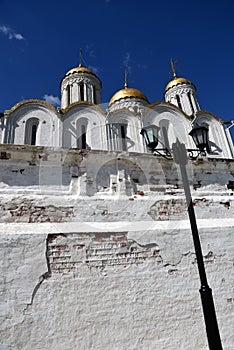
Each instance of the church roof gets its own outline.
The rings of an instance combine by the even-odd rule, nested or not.
[[[94,76],[100,81],[100,80],[94,72],[90,69],[86,67],[83,67],[82,64],[78,64],[80,65],[76,67],[74,67],[68,71],[65,75],[65,77],[66,77],[74,73],[83,73],[92,74]]]
[[[121,99],[128,98],[137,98],[145,100],[147,102],[148,102],[147,98],[141,91],[134,88],[128,88],[126,85],[125,88],[118,91],[114,94],[110,100],[109,105],[110,105],[117,101]]]
[[[175,75],[174,79],[170,81],[167,85],[165,89],[165,93],[166,92],[173,87],[180,84],[188,84],[192,85],[190,84],[194,85],[187,79],[182,77],[178,77]]]
[[[83,72],[91,74],[95,74],[88,68],[84,67],[80,65],[77,67],[75,67],[69,70],[66,74],[66,76],[71,74],[74,73],[78,73],[82,72],[81,73]]]

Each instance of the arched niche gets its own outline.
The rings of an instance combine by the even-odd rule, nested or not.
[[[139,119],[135,114],[123,109],[123,110],[112,113],[108,116],[107,121],[106,127],[107,131],[107,135],[108,149],[111,150],[117,150],[142,152],[142,143],[140,137],[141,124]]]
[[[148,183],[147,178],[144,172],[139,165],[133,162],[129,161],[125,159],[112,159],[103,164],[99,169],[95,177],[96,179],[96,191],[100,193],[105,193],[113,195],[131,195],[143,192],[148,188]]]
[[[32,145],[36,145],[37,143],[37,134],[39,122],[39,119],[34,117],[32,117],[27,120],[25,124],[24,144]]]
[[[63,116],[62,146],[70,148],[83,148],[99,150],[106,149],[106,137],[105,118],[103,114],[96,108],[88,104],[76,104],[67,111]]]
[[[82,117],[76,120],[76,130],[77,136],[76,143],[76,147],[82,149],[89,149],[90,147],[88,143],[87,137],[87,133],[89,121],[87,118],[82,118]]]

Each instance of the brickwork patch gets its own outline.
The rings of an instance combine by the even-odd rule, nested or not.
[[[52,273],[66,273],[75,272],[78,267],[82,264],[86,264],[90,267],[97,267],[102,268],[107,266],[111,267],[120,265],[125,266],[133,264],[141,264],[148,260],[154,260],[159,264],[163,263],[158,245],[154,243],[142,246],[132,240],[129,240],[126,233],[96,233],[90,234],[78,233],[76,234],[70,234],[66,235],[62,234],[54,234],[48,236],[48,259],[50,267]]]

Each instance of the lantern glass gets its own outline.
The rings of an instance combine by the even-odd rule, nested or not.
[[[158,132],[159,128],[156,126],[148,126],[144,128],[140,132],[143,136],[147,147],[153,151],[157,146],[158,144]]]
[[[209,148],[208,139],[208,128],[204,126],[195,126],[189,133],[190,136],[192,136],[194,142],[197,148],[202,151],[206,148],[207,152]]]

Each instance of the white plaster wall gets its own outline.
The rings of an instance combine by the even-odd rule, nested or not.
[[[142,122],[137,114],[132,112],[132,113],[127,110],[123,110],[121,111],[117,111],[113,113],[108,116],[108,123],[113,123],[126,124],[127,126],[126,140],[127,150],[129,152],[144,152],[144,148],[142,136],[141,136],[140,132],[142,128]]]
[[[58,129],[58,117],[53,111],[46,107],[35,103],[33,106],[30,102],[28,105],[23,105],[16,109],[9,117],[7,128],[7,132],[12,135],[8,138],[8,143],[20,144],[24,144],[25,138],[25,128],[27,120],[31,118],[38,118],[39,120],[38,128],[37,132],[36,143],[39,146],[43,145],[48,147],[56,145],[58,139],[56,130]]]
[[[227,139],[227,135],[220,121],[219,121],[212,115],[204,111],[200,111],[193,123],[200,125],[203,123],[207,124],[209,128],[209,137],[210,145],[214,158],[215,156],[219,157],[228,158],[233,158],[233,143],[230,148],[230,145]]]
[[[147,109],[144,115],[143,120],[143,126],[151,125],[155,125],[160,127],[159,136],[159,144],[158,148],[164,148],[165,145],[168,144],[170,150],[172,148],[172,144],[176,141],[177,138],[183,143],[185,144],[187,148],[195,148],[192,139],[188,134],[192,127],[191,123],[187,117],[182,113],[178,109],[168,106],[158,104],[153,106],[149,109]],[[163,128],[164,126],[167,137],[166,137],[168,142],[165,142],[165,138],[163,132]]]
[[[63,118],[63,147],[69,147],[76,148],[77,140],[78,134],[77,136],[77,131],[76,126],[79,119],[86,119],[88,123],[86,136],[86,140],[88,145],[91,149],[97,149],[99,150],[106,149],[106,137],[105,118],[103,114],[96,110],[92,106],[86,105],[81,106],[75,106],[66,113]]]
[[[173,161],[147,154],[69,150],[27,146],[2,145],[0,152],[0,191],[1,195],[0,212],[1,295],[0,312],[0,349],[20,349],[57,349],[66,350],[75,349],[116,350],[129,349],[202,350],[208,349],[199,293],[200,284],[182,185],[178,170]],[[232,350],[234,341],[233,334],[234,311],[233,268],[234,248],[233,239],[234,213],[233,186],[233,161],[202,158],[188,164],[188,173],[202,246],[208,280],[213,293],[221,336],[224,350]],[[63,169],[67,185],[56,183],[59,168]],[[49,183],[41,183],[39,174],[47,168]]]
[[[42,225],[36,225],[37,234],[33,233],[26,235],[12,235],[8,233],[1,237],[1,251],[3,264],[1,273],[3,286],[2,295],[0,336],[2,349],[58,349],[69,350],[74,348],[83,349],[121,349],[152,349],[159,348],[167,350],[178,348],[191,350],[198,349],[208,349],[199,294],[200,287],[190,234],[190,230],[179,230],[173,234],[158,231],[128,232],[127,237],[138,244],[157,244],[161,252],[156,259],[135,263],[133,258],[128,264],[103,263],[98,266],[86,263],[84,258],[80,258],[75,271],[64,273],[52,273],[51,277],[46,275],[47,269],[45,256],[46,239]],[[224,348],[228,350],[232,350],[233,342],[233,334],[232,330],[234,302],[233,289],[233,255],[230,251],[233,246],[232,229],[225,228],[225,232],[214,229],[207,234],[207,229],[201,232],[204,249],[206,271],[213,291],[220,331]],[[81,234],[76,244],[90,244],[93,234]],[[176,251],[176,257],[167,260],[172,251]],[[72,240],[72,232],[67,238]],[[230,248],[225,253],[224,246]],[[213,255],[209,255],[211,248]]]

